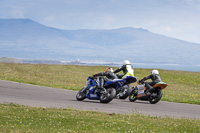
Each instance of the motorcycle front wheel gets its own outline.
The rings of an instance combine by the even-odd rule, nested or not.
[[[103,103],[108,103],[113,100],[113,99],[116,95],[116,90],[113,88],[110,88],[106,89],[106,92],[100,95],[100,102]]]
[[[161,89],[157,89],[154,93],[153,91],[153,95],[152,93],[150,97],[149,96],[149,101],[151,104],[155,104],[155,103],[159,102],[162,97],[163,93]]]
[[[136,101],[138,99],[137,96],[138,95],[138,91],[137,87],[134,87],[129,96],[129,101],[132,102]]]
[[[83,87],[85,88],[83,88],[77,93],[76,98],[78,101],[81,101],[85,99],[86,98],[87,88]]]
[[[131,86],[130,85],[126,85],[122,87],[119,93],[119,99],[126,99],[129,95],[131,92]]]

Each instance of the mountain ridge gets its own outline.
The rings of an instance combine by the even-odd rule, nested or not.
[[[141,28],[125,27],[120,28],[116,29],[99,29],[95,30],[89,29],[63,30],[46,26],[32,20],[28,19],[0,19],[0,57],[26,58],[31,59],[42,59],[65,60],[77,60],[77,59],[89,61],[90,60],[109,61],[118,62],[123,60],[128,59],[133,62],[144,63],[164,63],[185,64],[183,63],[192,64],[200,64],[200,58],[198,55],[198,51],[200,51],[200,44],[189,42],[174,38],[169,37],[151,32],[146,29]]]

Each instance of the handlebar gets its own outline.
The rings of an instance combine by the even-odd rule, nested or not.
[[[146,83],[145,82],[144,80],[140,79],[138,82],[142,84]]]

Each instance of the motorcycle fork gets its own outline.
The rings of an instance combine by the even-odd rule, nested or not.
[[[83,87],[85,88],[80,91],[82,92],[86,91],[88,87]]]

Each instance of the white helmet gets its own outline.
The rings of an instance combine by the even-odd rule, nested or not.
[[[123,63],[123,65],[131,64],[129,60],[124,60]]]
[[[153,75],[158,74],[159,74],[159,71],[154,69],[155,70],[152,70],[151,74],[155,74]]]

